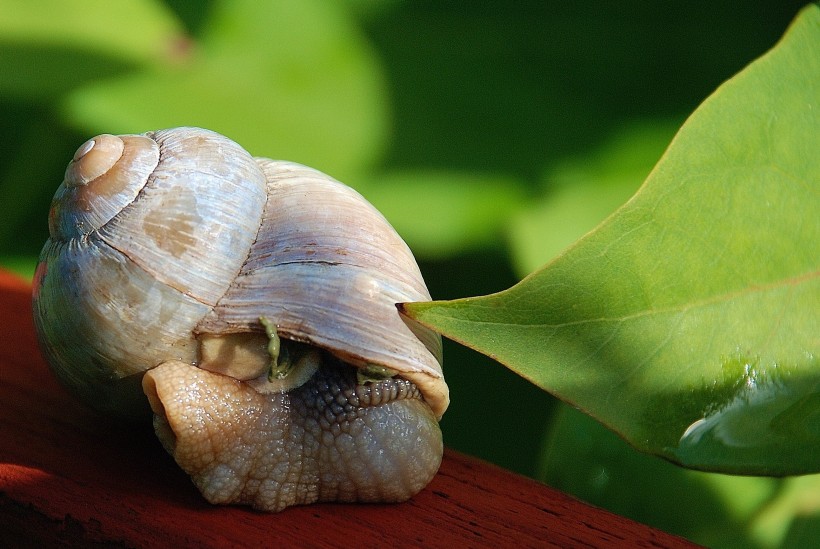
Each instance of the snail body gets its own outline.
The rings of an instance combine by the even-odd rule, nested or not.
[[[156,435],[210,502],[247,504],[270,511],[316,501],[402,501],[427,485],[439,466],[443,446],[437,423],[448,404],[448,392],[441,373],[441,338],[397,314],[395,303],[431,299],[411,252],[381,214],[352,189],[315,170],[291,162],[256,159],[226,137],[198,128],[179,128],[128,136],[100,135],[81,146],[68,166],[49,213],[50,237],[42,251],[34,286],[34,319],[42,350],[59,381],[101,412],[135,419],[153,412]]]

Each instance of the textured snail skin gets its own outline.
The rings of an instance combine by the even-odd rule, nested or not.
[[[240,503],[265,511],[279,511],[288,506],[322,501],[345,502],[397,502],[406,500],[426,486],[439,468],[443,447],[437,420],[413,384],[402,380],[388,380],[366,385],[357,385],[354,369],[322,366],[308,383],[289,392],[263,396],[245,383],[180,362],[169,362],[147,372],[143,384],[155,413],[155,430],[166,449],[189,475],[204,497],[213,504]]]
[[[399,316],[395,303],[431,299],[410,249],[379,212],[354,190],[313,169],[289,162],[255,158],[230,139],[200,128],[175,128],[127,136],[100,135],[79,146],[48,212],[50,237],[43,249],[34,282],[33,313],[40,346],[55,376],[82,400],[104,414],[139,420],[152,417],[159,440],[210,502],[246,504],[268,512],[317,501],[403,501],[422,489],[437,472],[443,450],[438,422],[450,400],[442,372],[440,336]]]

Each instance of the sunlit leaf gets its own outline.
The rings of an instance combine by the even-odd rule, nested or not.
[[[0,0],[0,94],[28,100],[54,97],[90,80],[115,75],[139,66],[172,63],[185,55],[188,42],[178,21],[162,2],[126,0],[119,2],[77,0],[32,2],[13,0]]]
[[[181,25],[173,14],[162,1],[148,0],[119,0],[115,2],[104,0],[42,0],[35,2],[20,0],[0,0],[0,44],[35,45],[39,47],[60,47],[99,53],[108,57],[140,62],[156,61],[173,55],[183,37]],[[32,60],[32,70],[37,68],[36,60]]]
[[[818,344],[820,297],[820,6],[805,7],[782,41],[771,51],[721,87],[688,119],[637,195],[600,226],[544,268],[505,292],[477,298],[409,305],[410,314],[427,325],[502,362],[521,375],[602,421],[638,448],[694,468],[731,472],[778,475],[820,471],[820,365]]]
[[[65,114],[75,126],[89,132],[136,132],[181,125],[203,126],[231,137],[254,154],[306,163],[342,179],[373,162],[381,151],[386,125],[386,107],[381,70],[373,51],[350,17],[331,3],[314,1],[252,2],[245,0],[224,0],[216,2],[200,39],[187,62],[102,81],[78,90],[66,101]]]
[[[564,161],[550,169],[544,178],[547,190],[543,198],[517,211],[511,223],[509,239],[516,271],[523,274],[532,272],[593,228],[632,196],[660,156],[680,123],[673,125],[664,120],[654,120],[623,128],[599,149],[583,156]]]
[[[514,211],[524,203],[524,194],[521,186],[516,180],[506,177],[455,172],[419,172],[388,173],[357,187],[385,216],[408,243],[416,256],[424,258],[440,258],[500,242],[502,228]]]

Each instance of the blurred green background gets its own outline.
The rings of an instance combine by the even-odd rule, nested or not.
[[[0,265],[30,277],[47,232],[46,216],[51,198],[76,147],[95,133],[133,133],[180,125],[200,125],[226,134],[256,155],[293,160],[318,168],[353,186],[378,206],[414,249],[434,299],[446,299],[505,290],[597,224],[636,190],[687,115],[722,82],[774,45],[805,2],[784,0],[694,2],[453,2],[374,0],[254,2],[246,0],[181,1],[0,1]],[[447,342],[445,367],[453,403],[442,423],[447,445],[540,480],[619,513],[713,547],[810,547],[820,542],[820,478],[782,480],[732,477],[686,471],[631,450],[618,438],[481,355]]]

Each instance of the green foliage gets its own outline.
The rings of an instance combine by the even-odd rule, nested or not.
[[[779,46],[721,87],[687,121],[640,191],[608,220],[552,262],[507,291],[484,297],[410,305],[411,316],[446,335],[494,358],[532,382],[601,420],[638,448],[694,468],[746,474],[802,474],[820,471],[820,368],[817,344],[820,241],[820,154],[820,8],[806,8]]]
[[[593,154],[567,159],[553,167],[544,177],[545,194],[541,199],[525,208],[520,208],[510,226],[510,244],[516,269],[523,276],[535,270],[557,255],[581,236],[594,228],[605,217],[627,201],[634,193],[673,136],[680,123],[655,120],[651,122],[634,122],[614,135]]]
[[[414,253],[429,258],[447,257],[466,250],[477,249],[491,245],[514,213],[523,206],[525,195],[521,183],[508,176],[497,176],[449,171],[418,171],[414,172],[393,172],[379,175],[378,181],[358,183],[357,187],[393,224],[397,231],[412,244]]]
[[[497,3],[435,3],[361,0],[254,3],[244,0],[208,0],[196,3],[173,0],[68,0],[37,2],[0,0],[0,265],[31,276],[37,252],[45,239],[48,203],[73,152],[91,133],[137,132],[180,124],[200,125],[224,132],[257,154],[300,161],[323,170],[356,187],[385,213],[414,249],[433,295],[441,300],[499,291],[554,257],[628,199],[649,172],[684,117],[721,82],[772,45],[805,0],[703,3],[587,2],[552,6],[539,0],[516,2],[499,11]],[[809,546],[820,515],[813,476],[784,480],[734,477],[688,471],[637,452],[609,432],[483,356],[448,342],[446,370],[454,401],[442,424],[448,445],[540,478],[597,504],[715,547]],[[754,380],[772,349],[732,348],[726,359],[725,397],[739,393],[738,380]],[[764,302],[760,294],[757,305],[774,315],[790,311],[793,302]],[[775,238],[741,216],[731,231],[752,228],[751,235]],[[784,269],[795,262],[783,249],[759,259],[761,266],[785,258]],[[814,409],[810,390],[806,396],[787,422]],[[754,240],[726,238],[726,254],[734,253]],[[612,282],[603,288],[616,301],[625,293]],[[682,263],[655,261],[657,272]],[[792,84],[784,80],[778,93],[788,98]],[[720,203],[704,199],[704,217]],[[746,277],[750,261],[746,257],[736,268]],[[650,323],[647,338],[665,330]],[[739,309],[756,319],[748,303]],[[774,203],[781,212],[794,205]],[[693,240],[690,255],[702,244]]]
[[[197,43],[179,43],[177,53],[170,56],[164,66],[151,66],[125,75],[99,81],[70,93],[64,105],[66,118],[74,125],[95,132],[123,133],[140,131],[144,127],[205,126],[231,137],[257,156],[271,154],[313,165],[345,180],[372,163],[380,151],[386,125],[382,75],[374,55],[345,13],[334,8],[332,3],[295,0],[265,3],[240,0],[217,2]]]
[[[820,475],[781,478],[734,476],[688,470],[651,455],[636,452],[621,439],[588,416],[568,407],[562,407],[550,429],[550,436],[545,440],[539,477],[551,485],[616,512],[670,532],[676,532],[709,547],[745,549],[784,547],[805,548],[817,546],[817,515],[820,508]]]

